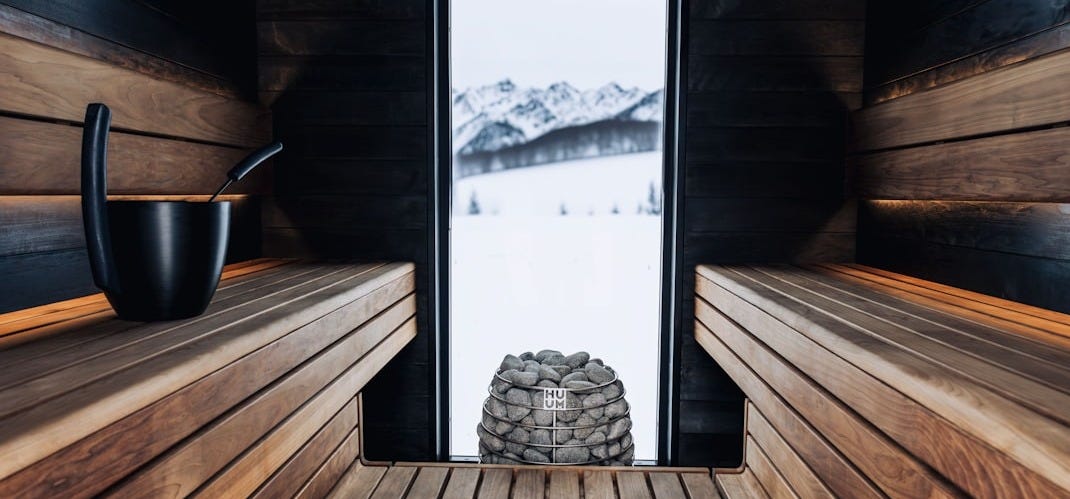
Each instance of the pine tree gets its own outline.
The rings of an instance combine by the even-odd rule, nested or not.
[[[477,196],[475,191],[473,191],[470,200],[468,208],[468,215],[479,215],[481,212],[481,208],[478,201]]]
[[[568,211],[566,205],[562,202],[559,209],[559,214],[562,216],[566,216],[568,215]]]
[[[661,215],[661,203],[660,194],[658,193],[652,180],[649,185],[648,200],[648,208],[647,213],[653,215]]]

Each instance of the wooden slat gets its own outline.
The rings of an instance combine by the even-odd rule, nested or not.
[[[612,473],[607,471],[597,471],[588,469],[583,471],[583,486],[585,499],[615,499],[618,497],[614,488],[614,479]]]
[[[1040,313],[1027,306],[1015,307],[1015,302],[994,299],[982,300],[973,295],[949,292],[950,287],[935,284],[925,285],[868,267],[860,267],[852,265],[824,267],[837,272],[883,285],[885,293],[929,307],[985,324],[989,324],[1017,335],[1054,345],[1061,350],[1070,349],[1070,323],[1066,322],[1067,316],[1056,312]]]
[[[579,471],[573,470],[555,470],[550,471],[548,496],[553,498],[570,499],[580,499],[580,476]]]
[[[252,104],[160,80],[102,62],[33,43],[0,33],[0,86],[4,91],[0,96],[0,110],[80,123],[84,117],[86,105],[92,102],[103,102],[113,109],[113,125],[119,128],[242,146],[255,146],[270,140],[270,127],[264,110]]]
[[[337,414],[275,473],[258,488],[252,496],[260,498],[285,499],[295,497],[304,484],[310,480],[319,468],[325,464],[338,447],[357,426],[357,406],[355,398],[350,412],[349,405]]]
[[[749,402],[758,408],[785,439],[789,441],[800,455],[828,485],[836,497],[880,498],[885,496],[876,486],[801,416],[780,396],[750,369],[744,365],[739,357],[729,351],[719,340],[703,339],[697,332],[705,333],[707,330],[697,330],[696,337],[711,356],[723,367],[746,394]]]
[[[407,494],[407,497],[418,498],[424,497],[429,498],[438,498],[442,490],[450,470],[448,468],[428,467],[421,467],[416,478]]]
[[[332,490],[342,479],[351,465],[358,460],[360,448],[360,427],[353,429],[343,442],[338,446],[330,456],[293,497],[301,499],[316,499],[327,497]]]
[[[855,150],[863,151],[930,142],[1070,121],[1070,89],[1060,83],[1070,78],[1070,52],[1062,52],[993,71],[938,88],[882,103],[856,112],[853,116]]]
[[[521,468],[517,470],[511,497],[515,499],[541,499],[544,497],[545,479],[545,472],[540,469],[533,469]]]
[[[1070,160],[1065,153],[1065,145],[1070,138],[1070,128],[1062,127],[1054,129],[1012,134],[855,156],[848,162],[851,173],[850,190],[861,199],[908,200],[1008,201],[1013,202],[1070,202]]]
[[[726,499],[761,499],[769,497],[759,483],[750,469],[745,469],[742,473],[736,474],[716,474],[715,480],[722,496]]]
[[[380,481],[371,497],[374,499],[403,499],[419,468],[413,467],[394,466],[388,468],[386,473]]]
[[[1065,398],[1070,391],[1070,350],[1062,350],[1048,344],[1034,341],[985,324],[964,320],[954,314],[940,312],[888,295],[885,286],[832,271],[818,268],[817,270],[785,270],[796,282],[815,283],[821,294],[843,303],[850,303],[852,307],[874,317],[894,317],[898,326],[919,336],[941,342],[941,346],[930,352],[936,356],[944,345],[982,362],[1008,371],[1013,374],[1001,373],[991,377],[984,375],[977,381],[983,384],[1009,376],[1020,377],[1061,393],[1052,400],[1039,405],[1046,405]],[[994,391],[1021,388],[1021,382],[1013,381],[1006,384],[992,382]],[[1009,398],[1024,397],[1029,391],[1009,394]],[[978,376],[968,370],[962,373],[967,376]],[[1038,405],[1026,400],[1025,405]]]
[[[368,499],[379,484],[389,468],[382,466],[365,466],[359,461],[355,461],[333,489],[328,497],[332,499]]]
[[[637,471],[632,472],[616,472],[616,479],[618,492],[621,499],[651,499],[651,494],[645,473]]]
[[[213,194],[228,171],[250,151],[244,148],[226,147],[117,132],[110,133],[108,145],[108,192],[114,194]],[[5,131],[0,137],[0,163],[7,165],[0,173],[0,195],[76,195],[80,193],[80,163],[82,128],[60,124],[0,117],[0,127]],[[269,171],[265,168],[251,173],[250,177],[228,189],[228,193],[269,193]]]
[[[815,499],[835,496],[783,438],[776,431],[752,403],[747,403],[747,430],[749,437],[761,448],[772,464],[780,473],[797,496],[803,499]]]
[[[675,473],[657,472],[649,472],[648,477],[655,499],[686,499],[686,498],[679,474]]]
[[[922,464],[915,461],[897,444],[862,420],[852,411],[823,389],[809,382],[793,367],[785,363],[730,321],[711,308],[700,305],[696,313],[701,322],[696,324],[696,340],[712,354],[719,349],[729,349],[742,359],[736,362],[743,362],[765,381],[872,480],[890,495],[949,497],[956,497],[956,492]],[[720,366],[726,366],[729,353],[713,355]],[[710,330],[718,331],[716,337]]]
[[[483,476],[478,495],[478,499],[504,499],[509,497],[510,489],[513,479],[513,472],[511,469],[497,468],[484,470]]]
[[[450,473],[449,480],[443,493],[442,499],[472,499],[475,495],[481,472],[478,468],[453,468]]]
[[[716,280],[716,284],[700,278],[700,285],[705,285],[703,293],[764,342],[891,437],[967,491],[982,496],[989,494],[1049,494],[1058,487],[1043,476],[1053,477],[1052,471],[1062,466],[1053,454],[1030,453],[1023,439],[1035,439],[1038,432],[1047,436],[1048,442],[1030,442],[1031,448],[1048,448],[1047,452],[1058,452],[1059,441],[1066,437],[1047,429],[1052,423],[1021,407],[980,388],[952,372],[849,328],[837,318],[817,314],[807,305],[788,300],[737,272],[726,270],[726,276],[708,267],[702,267],[702,275]],[[1015,435],[1016,450],[1006,453],[994,449],[996,431]],[[1040,425],[1023,431],[1012,431],[1004,419],[1007,414]],[[1004,469],[1001,480],[995,481],[984,470],[964,467],[962,455],[971,455],[970,462],[987,469]],[[988,435],[982,440],[965,433],[964,428],[988,424]],[[940,372],[940,382],[954,390],[932,390],[933,372]],[[931,409],[950,406],[953,410],[938,416]],[[712,313],[707,320],[725,322],[719,313]],[[971,420],[965,421],[953,411],[967,411]],[[730,333],[750,336],[729,323]],[[776,390],[787,397],[783,387]],[[906,394],[925,405],[912,401]],[[814,417],[806,418],[816,425]]]
[[[263,324],[271,326],[254,334],[213,336],[198,345],[212,353],[211,361],[189,362],[189,358],[203,359],[196,350],[187,349],[151,362],[143,362],[122,372],[120,376],[94,383],[59,399],[49,401],[9,418],[0,429],[3,444],[0,453],[11,458],[0,461],[0,476],[5,476],[67,445],[170,394],[194,381],[305,324],[323,316],[387,283],[412,273],[411,264],[387,265],[378,275],[361,277],[360,268],[348,271],[356,280],[350,280],[347,286],[323,287],[317,284],[314,296],[305,298],[307,290],[300,288],[284,292],[274,298],[280,304],[292,303],[292,309],[272,309],[256,314],[245,313],[243,318],[221,316],[221,325],[247,327],[243,321],[254,317]],[[142,380],[132,384],[129,380]]]
[[[1002,309],[1002,311],[993,311],[992,315],[1009,319],[1013,317],[1020,322],[1029,324],[1032,320],[1028,316],[1042,319],[1056,323],[1039,326],[1048,329],[1057,330],[1059,324],[1070,326],[1070,315],[1065,314],[987,295],[924,280],[909,276],[867,266],[854,264],[836,266],[851,268],[899,281],[905,284],[912,284],[930,291],[936,291],[932,296],[948,295],[942,300],[952,303],[957,303],[969,308],[974,306],[987,305]],[[967,300],[966,301],[952,300],[951,296]],[[1070,330],[1066,333],[1070,337]]]
[[[681,473],[680,477],[683,482],[687,495],[691,499],[721,499],[710,474],[691,473]]]
[[[229,414],[221,421],[200,432],[197,439],[188,442],[173,450],[109,492],[112,497],[166,490],[173,491],[191,491],[264,432],[264,428],[276,423],[280,416],[288,414],[293,410],[289,398],[304,399],[301,390],[320,388],[323,378],[333,377],[342,366],[333,363],[348,364],[363,352],[347,348],[333,348],[315,362],[304,366],[300,371],[286,378]],[[415,336],[415,319],[410,319],[331,382],[318,396],[330,401],[326,407],[335,409],[362,387]]]
[[[770,497],[774,499],[797,499],[798,497],[792,489],[790,485],[764,452],[754,441],[751,436],[747,436],[745,440],[747,465],[761,484]]]
[[[35,335],[34,342],[24,348],[14,349],[0,353],[0,357],[8,367],[0,376],[0,389],[23,384],[59,371],[75,368],[77,364],[93,360],[109,354],[117,354],[138,344],[156,339],[159,346],[168,342],[167,335],[177,327],[173,321],[145,324],[115,320],[87,326],[59,321],[54,328],[62,331],[49,331],[47,337],[41,338],[37,331],[17,331],[16,335]],[[219,290],[204,313],[193,321],[202,321],[228,312],[252,300],[260,299],[285,289],[301,285],[302,281],[311,281],[328,277],[332,270],[303,266],[293,266],[260,279],[248,279],[234,287]],[[102,315],[113,320],[115,316],[106,302],[100,305],[110,309]],[[64,315],[58,312],[44,319],[51,323],[54,315]],[[12,323],[17,328],[22,323]],[[92,379],[81,379],[86,383]]]

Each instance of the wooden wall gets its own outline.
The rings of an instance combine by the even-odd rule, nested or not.
[[[818,1],[751,0],[691,0],[685,40],[686,73],[684,150],[683,259],[677,273],[678,335],[681,340],[677,464],[733,467],[740,463],[743,446],[743,394],[694,341],[694,269],[700,263],[848,261],[854,260],[855,212],[853,204],[844,200],[843,181],[846,117],[861,103],[865,2],[852,0]]]
[[[260,106],[238,99],[219,82],[205,91],[205,76],[191,77],[192,86],[178,81],[191,74],[192,69],[130,49],[119,36],[115,42],[0,3],[0,313],[98,292],[92,284],[84,243],[79,200],[81,125],[88,102],[104,102],[113,109],[113,130],[109,143],[109,194],[170,199],[210,195],[225,177],[225,172],[252,147],[270,141],[269,116]],[[243,195],[229,198],[236,202],[229,261],[259,257],[260,217],[257,198],[248,196],[268,189],[271,175],[260,171],[229,192]],[[11,2],[29,10],[63,11],[60,7],[82,5],[74,2]],[[136,9],[126,13],[139,19]]]
[[[417,264],[418,330],[427,331],[428,210],[429,206],[427,107],[428,103],[428,0],[324,0],[313,2],[294,0],[259,0],[257,15],[260,100],[273,108],[275,137],[288,145],[276,163],[275,198],[264,207],[264,251],[271,256],[305,255],[410,261]],[[421,334],[365,389],[366,408],[365,445],[370,459],[425,460],[435,458],[432,426],[434,377],[430,369],[430,334]]]
[[[1070,137],[1070,50],[1070,5],[1065,2],[992,0],[987,2],[872,2],[867,42],[866,101],[873,103],[855,115],[851,167],[853,190],[861,200],[859,262],[1050,309],[1070,312],[1070,169]]]

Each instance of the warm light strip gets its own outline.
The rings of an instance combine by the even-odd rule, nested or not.
[[[206,201],[212,196],[209,194],[115,194],[107,196],[108,200],[123,201]],[[47,199],[79,199],[80,195],[0,195],[0,201],[11,201],[20,202],[39,201]],[[254,197],[254,195],[246,194],[222,194],[215,199],[222,201],[240,201]]]

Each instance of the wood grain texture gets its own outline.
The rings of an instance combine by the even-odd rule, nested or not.
[[[1036,127],[1070,121],[1070,90],[1057,83],[1070,77],[1070,53],[1059,53],[986,73],[972,78],[863,109],[853,114],[853,147],[857,152],[973,136],[1030,127]]]
[[[474,468],[458,468],[451,471],[447,485],[442,495],[442,499],[473,499],[480,479],[481,470]]]
[[[723,344],[735,352],[764,380],[782,396],[872,480],[887,493],[893,495],[954,497],[957,493],[937,475],[912,458],[895,442],[865,422],[847,406],[831,395],[823,388],[807,381],[803,374],[782,360],[717,311],[700,307],[696,314],[701,323],[696,329],[700,341],[708,351],[715,348],[712,330],[718,331],[719,338],[726,338]],[[721,359],[723,354],[714,357]]]
[[[302,487],[294,497],[305,499],[321,498],[326,497],[341,480],[351,465],[356,462],[360,451],[360,427],[353,429],[343,442],[337,447],[331,455]]]
[[[694,499],[702,498],[719,499],[720,496],[710,475],[706,474],[692,473],[681,473],[680,477],[683,483],[688,497]]]
[[[640,471],[632,472],[619,472],[615,474],[619,496],[622,499],[649,499],[652,497],[647,479],[646,474]]]
[[[207,145],[183,141],[112,132],[108,146],[108,187],[111,194],[213,194],[229,170],[250,151],[244,149]],[[6,131],[0,138],[0,161],[7,165],[0,174],[0,195],[47,194],[76,195],[80,193],[81,128],[66,125],[0,117],[0,126]],[[236,185],[232,193],[266,193],[270,183],[270,171],[266,169],[251,174],[248,185],[245,181]]]
[[[807,464],[773,428],[770,424],[752,404],[748,404],[747,420],[748,442],[753,441],[755,445],[759,447],[779,474],[783,476],[788,487],[798,497],[804,499],[833,497],[834,495],[814,473]]]
[[[559,471],[554,470],[549,473],[549,489],[546,491],[549,497],[568,499],[579,499],[581,490],[580,485],[580,475],[578,471],[571,470],[567,471],[563,470]]]
[[[774,499],[797,499],[798,496],[787,481],[765,453],[761,447],[757,445],[751,436],[746,436],[746,455],[748,469],[752,472],[769,496]]]
[[[912,200],[1048,202],[1070,202],[1070,154],[1066,154],[1065,145],[1070,138],[1070,126],[1052,129],[1005,135],[854,156],[849,161],[851,191],[861,199]]]
[[[517,469],[511,498],[516,499],[542,499],[545,495],[545,486],[546,478],[545,471],[537,469]]]
[[[654,472],[650,472],[648,477],[655,499],[684,499],[686,498],[679,474],[674,473]]]
[[[616,499],[617,495],[614,485],[614,477],[610,472],[604,471],[585,470],[583,473],[583,483],[585,499]]]
[[[755,477],[751,470],[747,469],[738,474],[716,474],[715,481],[723,498],[727,499],[761,499],[770,497],[765,491]]]
[[[371,496],[389,468],[380,466],[366,466],[359,461],[354,461],[346,472],[331,491],[328,497],[332,499],[367,499]]]
[[[890,436],[967,491],[976,495],[1023,494],[1058,494],[1059,460],[1048,459],[1058,454],[1065,431],[1059,425],[997,394],[978,387],[969,375],[955,370],[956,355],[936,362],[922,358],[910,346],[917,336],[892,338],[895,330],[886,326],[895,323],[886,319],[880,326],[826,301],[804,298],[812,292],[796,285],[789,289],[769,278],[787,277],[771,270],[762,272],[739,269],[732,271],[736,277],[722,279],[712,268],[699,270],[754,306],[747,306],[712,287],[705,288],[712,300],[755,335]],[[1014,440],[1030,441],[1029,447],[1006,447],[993,440],[995,427],[1015,435]],[[986,428],[974,427],[976,414],[957,416],[959,410],[984,412],[982,418],[1011,418],[1007,421],[982,423]],[[741,333],[715,314],[707,315],[707,321],[718,321],[718,333]],[[845,374],[853,370],[839,356],[884,383],[869,383],[872,378]],[[1005,470],[1000,480],[994,482],[983,470],[995,465]],[[872,362],[879,358],[878,363],[890,362],[907,368],[892,374]],[[799,307],[815,307],[819,314],[809,313],[806,319],[788,317],[803,310]],[[808,337],[825,348],[811,348],[799,343],[801,337]],[[897,376],[925,381],[911,388],[898,380]],[[761,319],[770,312],[785,323]],[[962,405],[948,403],[956,398],[952,392],[964,398]],[[866,334],[847,333],[847,328],[858,328]],[[867,384],[865,388],[841,386],[854,383]],[[812,359],[823,358],[820,368],[812,363]],[[834,351],[839,357],[828,356],[826,349]],[[885,382],[901,392],[887,390]],[[853,354],[870,355],[866,360]],[[791,301],[774,298],[792,296]],[[906,394],[919,402],[914,402],[901,395]],[[871,394],[883,393],[875,400]],[[987,369],[979,364],[972,369]],[[792,300],[803,298],[796,306]]]
[[[357,267],[346,274],[344,266],[335,266],[335,283],[314,281],[279,291],[274,297],[276,308],[261,312],[239,306],[200,323],[210,331],[213,319],[222,324],[245,326],[239,316],[256,317],[265,327],[243,335],[236,332],[208,336],[194,348],[187,347],[162,356],[158,354],[152,363],[136,362],[138,349],[147,347],[163,353],[168,351],[144,342],[95,361],[76,363],[82,371],[114,363],[127,354],[134,364],[85,388],[52,399],[7,419],[4,428],[18,436],[4,441],[19,448],[25,443],[46,437],[48,445],[32,444],[33,452],[3,453],[19,459],[3,459],[6,466],[18,466],[22,459],[32,459],[39,453],[43,457],[90,434],[83,447],[71,447],[70,458],[84,453],[81,463],[60,472],[65,480],[50,480],[37,486],[67,483],[72,486],[84,477],[92,476],[97,484],[82,484],[83,493],[91,494],[90,489],[108,486],[103,469],[114,480],[184,437],[198,428],[198,423],[187,415],[207,413],[202,425],[214,417],[207,408],[231,395],[235,404],[245,397],[240,386],[250,394],[274,379],[259,361],[298,359],[316,352],[316,342],[331,343],[329,331],[349,332],[355,318],[358,323],[376,312],[374,303],[359,298],[412,272],[411,266],[400,265],[389,271],[384,266],[377,276],[362,276],[370,267]],[[162,443],[156,450],[138,437],[137,429],[154,428]],[[63,418],[35,418],[34,414],[57,414],[56,410],[73,418],[77,432],[65,427]],[[291,346],[271,341],[285,337],[287,329],[303,331],[291,337]],[[47,475],[40,469],[26,473],[31,485]],[[115,454],[102,453],[118,460],[114,464],[99,455],[105,447],[115,449]],[[123,440],[144,448],[147,454],[133,453]],[[211,361],[199,356],[198,347],[214,353]],[[297,308],[288,311],[276,306],[293,301]],[[245,362],[231,363],[251,352],[257,352]],[[361,373],[352,380],[358,384],[370,373]],[[403,345],[411,333],[395,335]],[[191,358],[201,359],[192,370],[187,361]],[[181,342],[180,334],[171,333],[170,340]],[[291,369],[294,364],[286,364],[277,376]],[[228,364],[233,367],[205,377]],[[380,358],[371,364],[380,365],[386,361]],[[119,426],[111,426],[117,420],[124,422]],[[92,433],[106,427],[104,433]]]
[[[438,498],[443,489],[447,476],[450,471],[448,468],[419,468],[418,473],[407,495],[414,497],[431,497]]]
[[[400,499],[404,497],[418,470],[416,467],[404,467],[396,466],[389,468],[379,483],[371,497],[375,499]]]
[[[267,113],[256,105],[198,90],[168,81],[162,81],[133,71],[10,36],[0,33],[0,88],[4,89],[0,102],[0,109],[11,112],[78,123],[84,119],[86,105],[93,102],[105,102],[112,110],[112,124],[115,128],[245,147],[259,146],[270,140],[270,122]]]
[[[484,471],[478,494],[478,499],[505,499],[509,497],[511,486],[513,479],[513,470],[500,468],[488,469]]]

